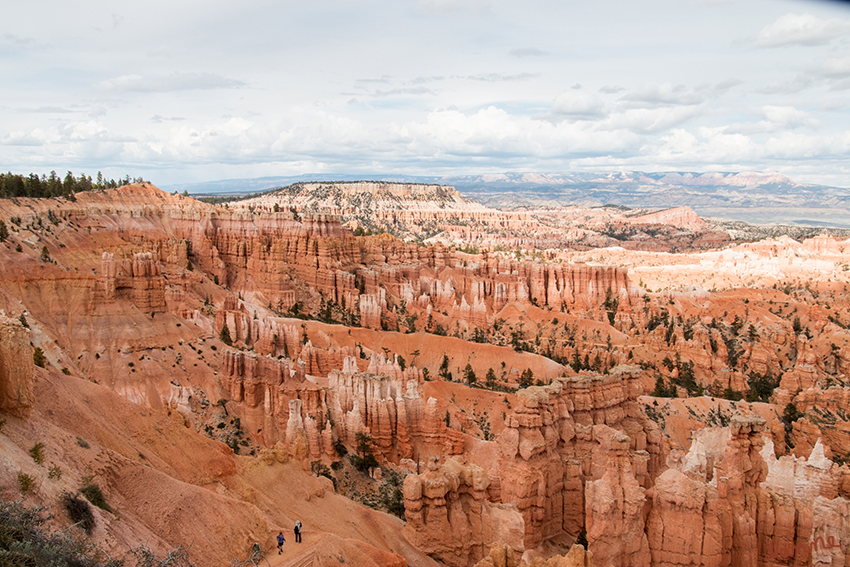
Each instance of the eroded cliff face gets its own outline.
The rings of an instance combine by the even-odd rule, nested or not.
[[[430,555],[449,565],[471,565],[482,558],[494,543],[501,543],[514,552],[523,550],[523,519],[515,506],[490,502],[486,497],[490,480],[483,468],[473,464],[464,465],[459,460],[450,459],[441,465],[437,457],[432,457],[429,461],[425,472],[419,475],[413,474],[407,476],[404,483],[406,529],[417,546]]]
[[[730,426],[723,430],[704,430],[695,436],[691,449],[678,465],[663,472],[647,493],[652,505],[647,522],[647,534],[654,565],[801,565],[844,564],[847,551],[846,538],[848,494],[842,487],[849,469],[835,465],[824,457],[822,444],[817,444],[808,459],[789,456],[775,457],[771,437],[764,437],[764,420],[754,416],[734,416]]]
[[[649,484],[648,470],[653,453],[659,453],[658,436],[653,427],[641,414],[636,399],[640,389],[636,368],[623,368],[609,376],[587,375],[557,379],[550,385],[520,390],[517,395],[518,404],[505,419],[505,430],[497,437],[498,457],[495,467],[483,474],[473,493],[475,502],[483,502],[487,493],[491,501],[517,513],[516,539],[508,545],[519,552],[537,547],[545,540],[565,534],[574,538],[586,529],[590,548],[601,565],[628,565],[649,562],[649,550],[644,529],[645,484]],[[453,538],[462,531],[453,527],[476,521],[470,517],[480,515],[480,505],[471,512],[469,506],[459,506],[447,516],[450,526],[427,521],[432,513],[442,518],[447,512],[432,512],[445,505],[449,511],[458,488],[442,492],[437,500],[415,488],[446,473],[432,464],[431,470],[418,476],[410,475],[405,483],[406,513],[416,514],[417,520],[408,522],[408,530],[413,530],[428,549],[439,550],[441,560],[451,565],[468,565],[470,560],[479,560],[493,542],[510,543],[493,533],[466,538],[470,550],[468,555],[460,554]],[[498,489],[491,484],[494,474],[498,479]]]
[[[522,543],[509,546],[519,552],[537,547],[542,541],[564,534],[576,536],[584,529],[596,565],[723,566],[832,564],[845,562],[850,468],[836,466],[824,456],[823,446],[818,442],[808,459],[785,456],[777,459],[763,419],[754,415],[735,415],[726,429],[705,429],[695,435],[687,455],[658,466],[658,431],[620,410],[629,397],[618,401],[610,389],[617,381],[622,389],[629,379],[585,378],[586,383],[573,379],[554,386],[519,391],[520,406],[514,411],[498,441],[501,452],[498,465],[501,489],[490,498],[509,506],[521,516]],[[464,556],[453,549],[451,535],[459,532],[438,522],[429,525],[418,517],[407,529],[416,531],[426,549],[440,550],[442,560],[451,565],[463,565],[479,551]],[[448,504],[430,502],[417,488],[406,492],[406,507],[414,513]],[[479,537],[465,540],[483,553],[490,541],[504,543],[508,540]],[[454,522],[460,525],[471,521],[469,507],[458,507]],[[408,481],[412,487],[435,475],[436,465],[429,472]],[[575,395],[585,385],[597,395]],[[574,403],[583,397],[586,401],[583,414]],[[601,383],[610,380],[607,392]]]
[[[505,429],[498,439],[500,450],[499,471],[502,489],[501,501],[516,503],[525,518],[525,544],[527,548],[537,546],[545,539],[563,532],[576,538],[586,524],[586,481],[602,478],[609,464],[605,444],[610,444],[612,436],[628,444],[626,457],[634,462],[624,474],[635,481],[635,474],[644,482],[650,455],[647,439],[654,439],[652,426],[642,415],[636,401],[640,388],[634,368],[624,370],[613,375],[603,376],[582,376],[559,379],[546,387],[532,387],[518,393],[519,405],[508,418]]]
[[[33,376],[34,370],[32,350],[29,331],[23,327],[20,321],[8,318],[4,314],[0,314],[0,411],[19,417],[28,418],[31,414],[34,401],[33,386]]]

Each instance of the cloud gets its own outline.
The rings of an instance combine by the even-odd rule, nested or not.
[[[821,122],[806,112],[789,106],[782,106],[766,105],[757,110],[755,114],[764,118],[760,121],[755,123],[732,124],[725,129],[726,134],[740,133],[747,134],[768,133],[792,130],[800,128],[809,128],[814,129],[820,127]]]
[[[718,93],[724,93],[729,90],[744,83],[743,81],[735,78],[729,78],[718,83],[714,86],[714,90]]]
[[[609,154],[637,150],[639,139],[627,133],[602,131],[594,128],[587,123],[563,121],[559,123],[512,115],[500,108],[491,106],[470,115],[456,110],[437,110],[430,113],[425,122],[409,122],[399,129],[397,144],[406,149],[406,156],[416,160],[433,159],[460,164],[471,159],[476,163],[489,163],[494,166],[504,166],[504,160],[522,161],[543,159],[560,160],[600,153]]]
[[[414,84],[425,84],[444,80],[444,76],[419,76],[409,81]]]
[[[537,48],[531,47],[526,48],[516,48],[509,51],[508,54],[511,56],[520,58],[533,57],[539,57],[544,56],[550,53]]]
[[[6,32],[2,35],[4,39],[21,47],[27,47],[35,45],[35,40],[31,38],[24,38],[11,33]]]
[[[850,21],[838,19],[821,19],[808,13],[802,14],[788,13],[762,29],[754,43],[758,47],[769,48],[794,45],[801,46],[811,46],[824,45],[836,38],[850,34]]]
[[[563,92],[556,97],[550,109],[549,118],[554,121],[569,120],[591,120],[602,118],[605,114],[604,102],[594,94],[579,90],[570,89],[572,90]]]
[[[234,88],[246,86],[244,82],[208,73],[183,73],[175,72],[166,76],[156,77],[143,77],[139,75],[125,75],[97,83],[94,88],[106,91],[137,92],[170,92],[186,90],[204,90]]]
[[[627,90],[623,87],[617,86],[603,86],[598,91],[604,94],[615,94]]]
[[[383,75],[382,77],[378,78],[372,78],[358,79],[354,81],[357,83],[372,83],[389,84],[391,81],[391,77],[387,75]]]
[[[442,14],[462,11],[467,9],[479,12],[489,10],[491,4],[490,0],[419,0],[417,7],[420,11],[431,14]]]
[[[488,73],[484,74],[470,75],[459,77],[470,80],[488,82],[515,81],[522,81],[531,79],[537,77],[539,74],[527,73],[510,74],[496,73]]]
[[[819,61],[789,81],[781,83],[772,83],[755,91],[761,94],[794,94],[810,88],[826,85],[831,91],[841,91],[850,89],[850,57],[830,58],[824,61]]]
[[[412,95],[416,96],[421,95],[436,95],[435,91],[425,87],[419,86],[421,87],[402,87],[398,88],[371,92],[370,96],[377,98],[405,95]]]
[[[703,103],[707,97],[703,89],[690,89],[682,85],[673,85],[668,82],[660,85],[648,84],[639,89],[623,95],[619,100],[628,107],[637,108],[648,108],[673,105],[697,105]]]
[[[165,117],[157,114],[151,117],[151,122],[156,123],[161,123],[164,121],[183,121],[186,119],[183,117],[178,117],[174,116],[170,117]]]
[[[77,111],[69,109],[63,107],[53,106],[41,106],[43,107],[31,108],[23,108],[18,111],[25,113],[45,113],[49,114],[70,113],[78,112]]]
[[[629,108],[622,111],[613,113],[604,121],[598,125],[602,128],[613,130],[627,130],[634,133],[643,135],[660,133],[682,124],[699,115],[699,109],[695,106],[671,106],[656,108]]]
[[[39,147],[44,144],[44,140],[42,139],[34,133],[30,134],[22,132],[10,132],[0,141],[3,145],[12,146],[22,146]]]

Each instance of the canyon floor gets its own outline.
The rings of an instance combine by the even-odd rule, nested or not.
[[[711,223],[685,208],[662,211],[570,207],[501,212],[466,200],[449,187],[374,183],[305,184],[245,200],[207,203],[138,183],[64,198],[0,200],[0,219],[9,230],[0,246],[0,485],[5,499],[46,507],[50,526],[97,544],[102,557],[120,558],[143,543],[160,556],[182,545],[195,565],[234,565],[248,560],[254,541],[267,551],[267,565],[336,565],[414,566],[533,565],[850,565],[850,240],[840,231],[816,233]],[[70,514],[68,497],[91,499],[92,485],[102,493],[87,534]],[[305,525],[303,544],[295,543],[291,528],[297,519]],[[288,539],[280,556],[273,541],[280,529]]]

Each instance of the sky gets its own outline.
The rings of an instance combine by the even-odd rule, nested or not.
[[[0,170],[24,173],[67,172],[142,177],[160,186],[220,179],[331,173],[351,174],[462,175],[503,172],[639,171],[778,171],[798,181],[850,188],[850,3],[811,0],[521,0],[327,0],[305,1],[228,0],[66,1],[7,2],[0,25]]]

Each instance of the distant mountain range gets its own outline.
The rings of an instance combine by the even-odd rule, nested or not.
[[[187,191],[191,194],[239,194],[260,192],[304,181],[334,181],[362,179],[381,181],[451,185],[457,188],[465,197],[493,208],[528,208],[551,207],[573,204],[596,206],[607,204],[629,207],[663,209],[680,206],[690,206],[702,217],[744,221],[756,224],[780,224],[850,228],[850,189],[799,183],[778,173],[747,172],[707,173],[673,172],[651,173],[637,172],[571,173],[513,173],[458,176],[345,175],[311,174],[299,176],[225,180],[164,187],[168,190]]]

